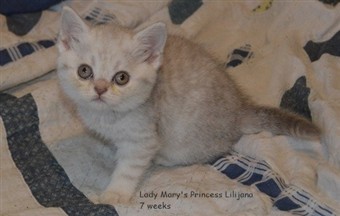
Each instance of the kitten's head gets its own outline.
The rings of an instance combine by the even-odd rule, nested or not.
[[[58,66],[58,74],[61,85],[68,96],[79,106],[85,106],[101,110],[127,111],[135,108],[146,101],[149,96],[156,81],[157,72],[162,63],[162,55],[167,35],[164,23],[156,23],[136,33],[121,27],[114,25],[103,25],[94,27],[90,27],[85,23],[81,19],[72,9],[66,7],[63,10],[61,18],[61,27],[58,44],[59,53]]]

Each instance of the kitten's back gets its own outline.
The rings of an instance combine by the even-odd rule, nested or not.
[[[234,83],[209,54],[199,46],[185,39],[174,36],[169,36],[165,47],[163,63],[161,69],[158,74],[158,78],[153,96],[159,115],[159,129],[162,142],[164,146],[159,154],[162,155],[170,161],[174,161],[174,164],[189,164],[197,162],[205,162],[211,159],[211,157],[229,151],[231,145],[239,139],[242,134],[239,122],[238,110],[240,110],[246,101]]]
[[[241,92],[235,83],[211,56],[199,46],[185,39],[174,36],[169,36],[165,47],[163,64],[158,74],[158,78],[154,92],[153,97],[159,113],[160,121],[159,128],[165,148],[161,150],[160,154],[172,161],[178,160],[185,164],[195,162],[206,162],[214,156],[228,152],[233,144],[245,133],[257,133],[263,130],[267,130],[275,134],[287,135],[307,139],[319,139],[320,131],[314,124],[299,116],[276,108],[262,107],[254,104]]]

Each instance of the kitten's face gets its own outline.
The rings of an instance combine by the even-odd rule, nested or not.
[[[58,46],[60,53],[58,61],[58,74],[63,88],[66,94],[72,98],[79,106],[85,106],[100,110],[126,111],[135,108],[147,100],[155,83],[158,69],[161,64],[161,57],[166,37],[163,31],[164,25],[160,24],[156,24],[140,32],[135,34],[117,26],[99,26],[91,29],[87,27],[75,13],[69,9],[63,10],[61,30]]]

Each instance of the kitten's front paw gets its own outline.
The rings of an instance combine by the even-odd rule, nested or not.
[[[105,191],[104,193],[100,195],[99,200],[99,202],[103,204],[117,205],[126,205],[130,203],[131,199],[131,195],[123,192],[121,191]]]

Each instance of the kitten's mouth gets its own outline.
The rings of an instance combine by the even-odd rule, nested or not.
[[[91,100],[98,103],[106,103],[105,100],[104,101],[101,97],[97,97]]]

